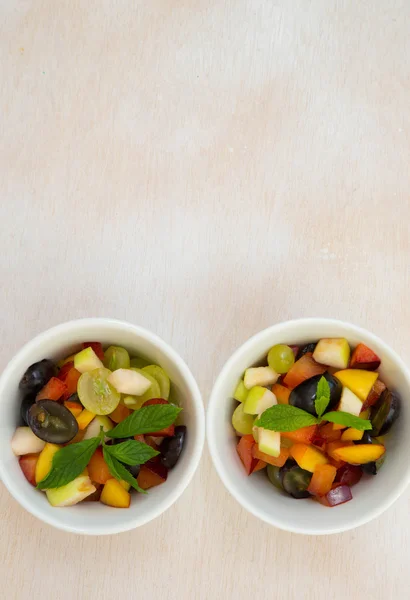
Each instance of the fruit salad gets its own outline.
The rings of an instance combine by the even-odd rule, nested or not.
[[[277,344],[271,348],[267,356],[267,365],[248,368],[234,392],[234,399],[239,403],[232,414],[232,425],[239,439],[236,449],[247,475],[264,470],[271,484],[295,499],[312,498],[328,508],[352,500],[352,489],[363,477],[376,475],[383,464],[386,455],[385,438],[400,414],[400,400],[397,394],[388,389],[379,376],[380,358],[368,347],[360,342],[353,350],[345,338],[330,338],[300,346]]]
[[[30,366],[20,380],[22,426],[17,427],[11,442],[12,449],[28,482],[45,493],[51,505],[57,507],[71,506],[85,500],[99,501],[111,507],[126,508],[130,506],[132,489],[142,493],[165,482],[169,471],[175,466],[181,455],[186,437],[186,426],[175,424],[181,409],[169,399],[172,392],[170,379],[163,369],[138,357],[131,358],[126,348],[112,346],[104,350],[100,342],[87,342],[74,354],[56,363],[46,358]]]

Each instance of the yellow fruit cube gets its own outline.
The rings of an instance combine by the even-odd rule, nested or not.
[[[36,465],[35,476],[36,485],[45,478],[51,470],[54,455],[62,448],[58,445],[50,443],[46,443],[43,449],[40,454]]]
[[[347,369],[336,372],[334,375],[339,381],[359,398],[363,402],[366,400],[374,384],[378,377],[379,373],[356,369]]]
[[[100,499],[101,502],[109,506],[120,508],[128,508],[130,505],[130,501],[131,497],[129,493],[124,488],[121,482],[120,482],[115,479],[110,479],[105,483]]]

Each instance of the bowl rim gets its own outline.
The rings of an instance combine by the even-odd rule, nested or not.
[[[126,321],[111,318],[97,317],[69,320],[54,326],[38,334],[22,346],[13,356],[0,375],[0,397],[5,384],[13,372],[15,365],[21,361],[25,354],[30,354],[39,345],[59,336],[63,336],[65,332],[90,326],[106,325],[116,328],[131,330],[151,343],[163,352],[178,368],[189,389],[193,407],[193,417],[196,423],[197,431],[187,466],[180,476],[173,490],[157,507],[153,507],[142,515],[132,518],[127,522],[124,518],[120,524],[102,525],[99,530],[88,531],[85,523],[81,528],[60,522],[57,511],[35,508],[26,500],[25,495],[8,475],[7,469],[4,462],[0,460],[0,479],[14,499],[18,501],[21,506],[38,519],[61,530],[72,533],[87,535],[111,535],[131,530],[148,523],[168,510],[178,499],[189,485],[199,465],[202,456],[205,439],[205,412],[201,393],[198,385],[188,366],[182,358],[170,345],[157,335],[145,328]]]
[[[410,371],[399,355],[385,342],[379,337],[366,329],[349,322],[332,318],[308,317],[279,322],[254,334],[235,350],[224,364],[213,386],[207,407],[206,422],[206,429],[207,445],[212,461],[220,479],[233,498],[246,510],[263,521],[284,531],[307,535],[328,535],[348,531],[365,524],[378,517],[394,503],[402,494],[410,483],[410,462],[406,473],[392,493],[362,517],[352,517],[351,522],[345,526],[329,527],[325,530],[318,530],[313,526],[302,527],[283,525],[274,517],[258,510],[231,482],[229,475],[229,469],[225,468],[225,463],[218,453],[213,424],[218,414],[219,390],[232,368],[240,356],[245,353],[261,340],[283,328],[306,325],[305,324],[321,326],[328,325],[335,325],[354,330],[359,335],[363,335],[365,339],[372,340],[377,344],[382,345],[390,354],[404,375],[410,389]]]

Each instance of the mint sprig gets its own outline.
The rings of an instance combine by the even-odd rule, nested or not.
[[[315,407],[318,417],[291,405],[274,405],[263,412],[255,423],[255,425],[269,430],[280,432],[287,432],[294,431],[303,427],[320,424],[322,421],[326,421],[353,428],[363,431],[372,429],[372,425],[370,421],[343,411],[332,411],[324,413],[330,401],[330,388],[328,383],[323,376],[318,384],[315,402]]]
[[[54,455],[50,472],[37,484],[37,488],[43,490],[61,487],[71,482],[83,472],[97,448],[102,445],[104,458],[113,477],[119,480],[125,480],[138,491],[145,493],[139,486],[136,480],[123,464],[131,466],[144,464],[159,453],[147,444],[131,439],[116,445],[106,445],[105,436],[116,438],[124,438],[147,433],[154,433],[166,428],[173,424],[182,409],[170,404],[148,406],[137,410],[110,431],[103,431],[102,426],[99,436],[63,447]]]
[[[318,420],[314,416],[299,408],[289,405],[283,405],[277,404],[264,411],[255,423],[256,426],[266,429],[281,432],[287,432],[296,430],[311,425],[317,424]]]
[[[363,431],[372,429],[372,425],[370,421],[356,416],[346,412],[340,411],[332,411],[323,415],[322,419],[330,422]]]
[[[328,381],[322,376],[318,383],[317,388],[315,403],[315,407],[318,417],[321,417],[325,411],[330,401],[330,387]]]
[[[123,421],[105,434],[112,438],[119,438],[132,437],[136,435],[154,433],[162,430],[168,427],[174,423],[178,415],[182,409],[171,404],[157,404],[143,407],[135,411]]]

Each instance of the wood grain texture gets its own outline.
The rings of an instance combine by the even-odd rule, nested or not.
[[[363,325],[384,338],[408,361],[410,317],[409,289],[410,89],[410,2],[404,1],[252,0],[2,0],[0,7],[0,276],[2,283],[0,369],[23,343],[48,326],[82,316],[113,316],[147,326],[173,345],[189,363],[207,401],[215,376],[233,350],[255,332],[278,321],[301,316],[332,316]],[[271,529],[246,513],[224,490],[206,452],[193,482],[178,503],[158,520],[136,531],[109,538],[81,538],[51,529],[24,512],[0,483],[0,581],[8,600],[71,600],[115,598],[157,600],[274,598],[316,600],[407,598],[410,579],[408,564],[410,490],[384,516],[356,531],[326,538],[302,537]]]

